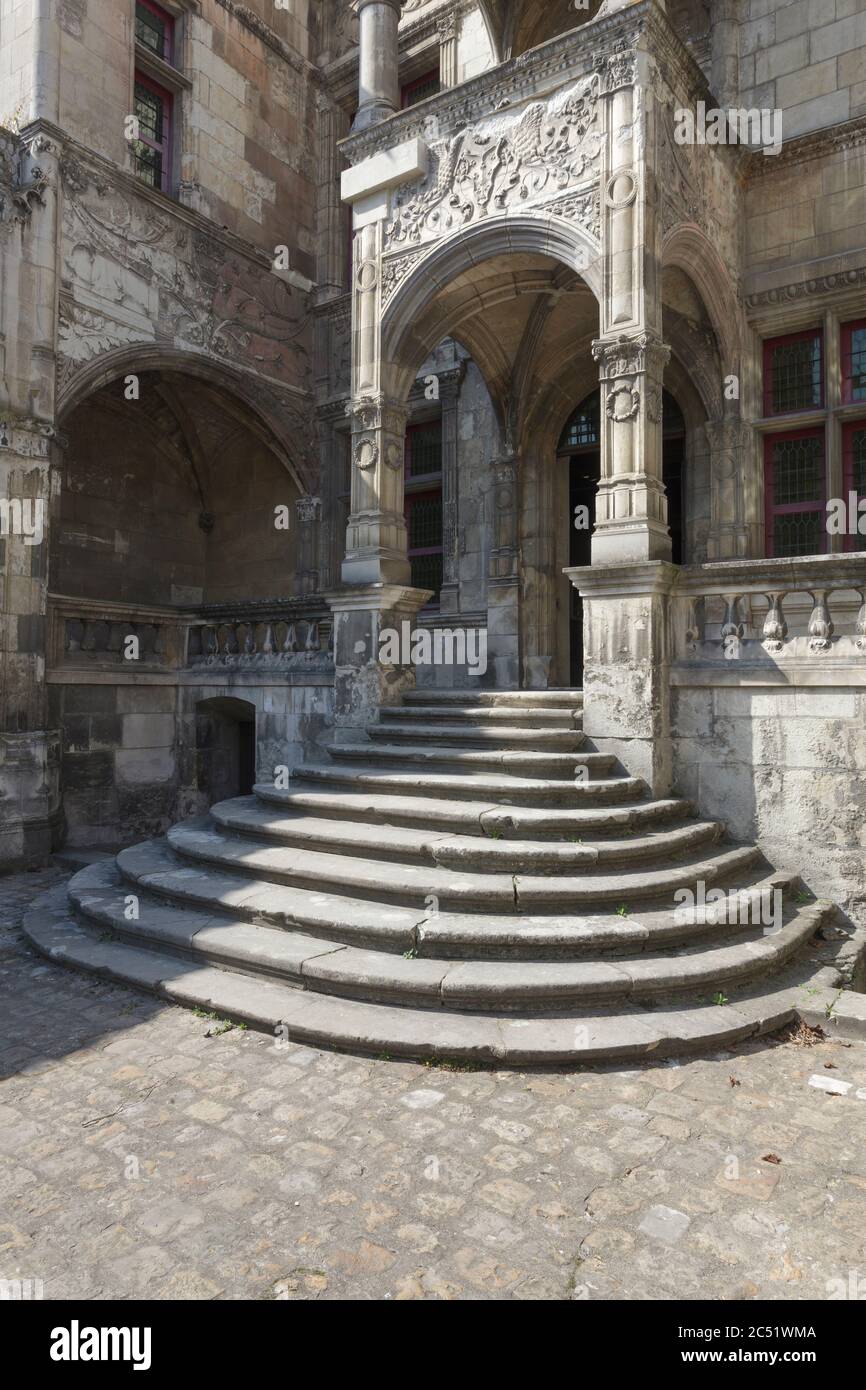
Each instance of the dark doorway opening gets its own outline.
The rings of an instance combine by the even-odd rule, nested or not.
[[[591,565],[591,540],[595,522],[597,489],[601,474],[600,435],[600,392],[594,391],[577,409],[567,423],[557,451],[561,463],[567,463],[569,471],[569,564],[574,567]],[[668,500],[668,517],[672,543],[672,563],[679,565],[683,563],[684,536],[685,428],[682,412],[668,391],[663,392],[663,478]],[[580,688],[583,682],[584,652],[583,602],[572,585],[569,596],[570,668],[570,686]]]
[[[196,704],[196,767],[197,787],[210,804],[233,797],[251,795],[255,781],[256,761],[256,739],[255,706],[250,702],[233,697],[218,697]]]

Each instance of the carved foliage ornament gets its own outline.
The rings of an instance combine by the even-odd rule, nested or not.
[[[599,76],[595,73],[543,100],[539,100],[485,119],[431,145],[431,169],[424,181],[399,190],[392,198],[392,220],[386,228],[385,249],[429,241],[485,217],[523,206],[543,205],[597,179],[602,139],[599,127]]]

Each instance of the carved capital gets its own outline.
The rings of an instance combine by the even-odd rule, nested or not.
[[[603,339],[592,342],[593,359],[600,365],[600,378],[602,382],[615,382],[645,374],[654,380],[660,381],[671,354],[671,349],[653,334],[643,333],[634,336],[621,335],[615,339]]]

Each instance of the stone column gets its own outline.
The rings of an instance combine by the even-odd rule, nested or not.
[[[585,659],[583,728],[593,750],[616,756],[629,774],[642,778],[654,796],[667,796],[672,786],[672,747],[670,733],[670,594],[679,570],[668,562],[653,562],[570,569],[566,572],[584,601],[584,637]]]
[[[437,22],[440,50],[440,82],[442,89],[457,86],[458,76],[457,32],[458,14],[452,10],[439,16]]]
[[[440,599],[440,613],[455,614],[459,608],[459,496],[458,457],[459,393],[464,370],[462,365],[457,371],[439,374],[439,385],[441,408],[442,446],[443,556],[443,581]]]
[[[46,643],[48,572],[48,541],[52,495],[60,478],[54,466],[56,448],[52,426],[31,418],[10,418],[7,414],[0,423],[0,870],[43,862],[57,845],[61,826],[60,797],[60,734],[47,728]]]
[[[750,471],[751,428],[737,416],[705,422],[703,427],[709,451],[711,502],[710,530],[707,542],[707,560],[745,558],[760,553],[760,539],[753,534],[755,503],[750,506],[748,478]],[[758,551],[752,548],[757,539],[759,543]]]
[[[671,558],[671,541],[667,523],[667,503],[662,476],[662,406],[663,372],[671,351],[654,335],[643,332],[595,342],[592,353],[600,365],[601,401],[602,472],[597,499],[596,522],[592,546],[593,564]]]
[[[516,454],[509,453],[493,459],[491,464],[493,476],[491,530],[493,541],[489,556],[488,587],[488,651],[489,665],[495,687],[501,689],[517,689],[519,684],[519,616],[518,533],[518,500],[519,464]]]
[[[317,497],[305,496],[297,499],[295,504],[298,532],[296,559],[295,591],[299,596],[313,593],[318,589],[319,577],[317,558],[318,552],[318,526],[321,510],[321,500]]]
[[[398,44],[398,29],[402,0],[358,0],[360,27],[359,52],[359,104],[353,129],[360,131],[394,114],[400,107]]]

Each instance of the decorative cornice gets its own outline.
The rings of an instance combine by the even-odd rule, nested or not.
[[[769,308],[796,303],[800,301],[840,291],[853,289],[866,285],[866,267],[860,267],[805,280],[801,282],[773,288],[749,295],[746,299],[746,307],[750,310]]]
[[[778,154],[769,158],[757,152],[748,155],[743,166],[746,183],[756,183],[792,166],[802,164],[866,145],[866,114],[834,127],[799,136],[784,142]]]

